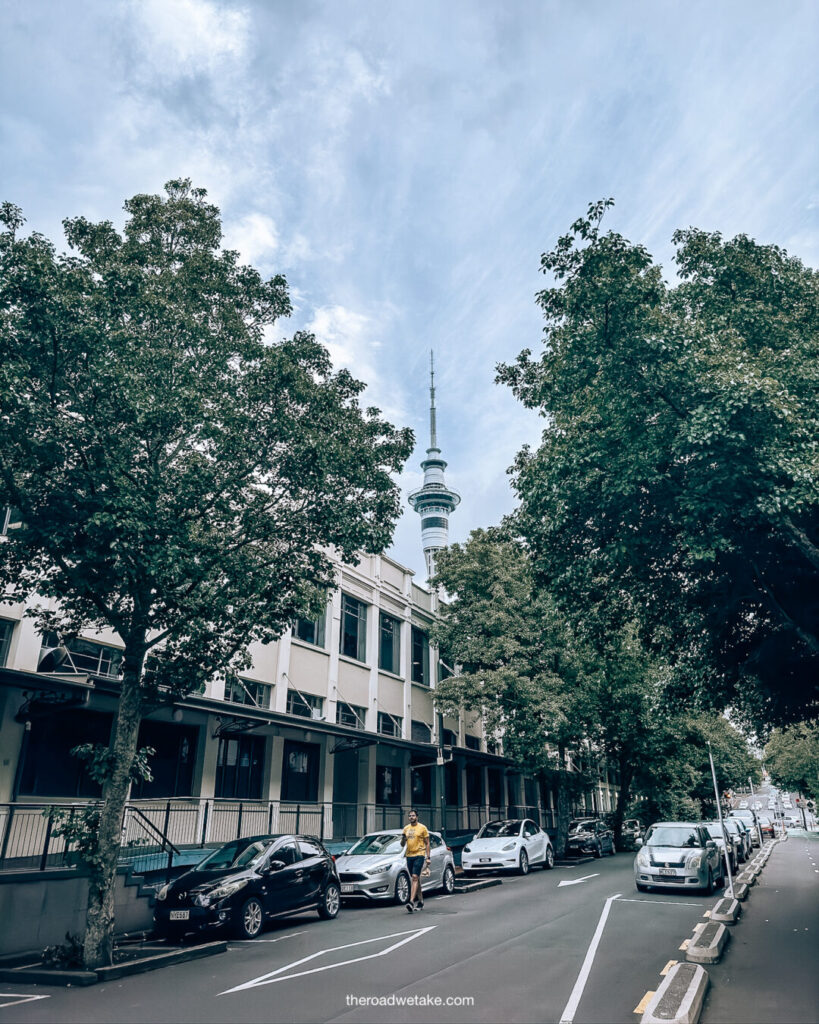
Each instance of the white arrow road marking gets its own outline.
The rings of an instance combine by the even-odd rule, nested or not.
[[[0,1009],[4,1009],[18,1004],[50,998],[50,995],[27,994],[9,993],[5,992],[0,994],[0,1000],[12,999],[14,1001],[8,1002],[0,1002]]]
[[[579,884],[584,881],[599,876],[599,873],[595,873],[593,874],[576,879],[570,880],[565,880],[558,883],[558,887],[569,886]]]
[[[612,902],[618,899],[621,894],[615,894],[607,899],[596,929],[569,1000],[560,1018],[560,1024],[572,1024],[589,975],[610,909]]]
[[[419,937],[438,927],[434,925],[419,929],[394,933],[318,951],[312,954],[252,980],[218,994],[230,994],[250,988],[309,975],[384,956]],[[342,961],[280,977],[285,972],[327,954],[401,936],[405,937],[379,952]]]

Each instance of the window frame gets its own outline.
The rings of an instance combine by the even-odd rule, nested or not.
[[[378,659],[378,666],[380,670],[397,675],[402,675],[401,668],[401,620],[395,616],[379,609]],[[384,629],[385,621],[392,624],[393,630],[390,654],[392,665],[388,666],[384,664],[384,660],[382,656],[384,652]]]
[[[431,679],[430,670],[430,654],[429,633],[412,623],[410,640],[411,652],[410,676],[413,683],[429,687]],[[416,645],[420,645],[420,650],[416,651]],[[420,653],[420,658],[416,658],[416,653]]]
[[[324,708],[325,698],[319,696],[303,692],[292,686],[287,690],[286,713],[294,716],[311,720],[318,720],[324,716]],[[313,715],[314,710],[318,711],[320,715]]]
[[[341,596],[341,618],[339,636],[339,652],[341,656],[354,660],[362,664],[367,664],[367,630],[368,604],[342,591]],[[348,631],[348,626],[353,620],[356,624],[355,632]],[[347,644],[348,638],[354,638],[354,644]],[[354,645],[356,653],[350,653]]]

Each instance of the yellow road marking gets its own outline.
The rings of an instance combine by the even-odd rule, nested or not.
[[[638,1005],[633,1012],[635,1014],[643,1014],[645,1011],[650,1001],[655,994],[655,991],[647,991]]]
[[[690,942],[690,939],[685,939],[679,947],[679,949],[683,951],[687,950]]]
[[[711,916],[711,912],[712,911],[708,910],[704,912],[703,916],[707,918],[710,918]]]
[[[662,977],[663,976],[667,975],[670,969],[679,962],[675,960],[671,960],[667,962],[667,963],[660,973]]]

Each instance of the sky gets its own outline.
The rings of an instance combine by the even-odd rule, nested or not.
[[[171,178],[190,177],[222,210],[226,243],[266,274],[285,273],[296,309],[278,336],[309,328],[328,346],[334,360],[367,384],[365,403],[378,406],[393,423],[413,428],[418,445],[399,481],[403,496],[423,482],[419,463],[428,444],[428,351],[435,351],[439,441],[449,465],[446,482],[463,496],[450,521],[450,541],[465,541],[471,529],[496,523],[516,505],[507,470],[523,444],[536,444],[544,423],[494,381],[496,365],[542,344],[542,320],[533,296],[548,283],[539,272],[540,257],[593,200],[611,196],[616,204],[603,224],[648,247],[673,280],[673,230],[692,226],[779,244],[811,266],[819,266],[819,5],[813,0],[723,1],[425,0],[248,0],[3,0],[0,4],[0,198],[21,205],[30,227],[59,240],[63,217],[80,215],[123,225],[122,201],[136,193],[158,193]],[[406,508],[389,553],[425,580],[418,516]]]

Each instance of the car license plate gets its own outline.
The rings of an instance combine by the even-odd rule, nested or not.
[[[674,869],[660,868],[659,873],[660,876],[667,876],[676,877],[676,872]]]
[[[347,894],[355,892],[355,886],[352,884],[341,884],[341,890],[342,894]]]
[[[184,921],[189,920],[190,914],[190,910],[171,910],[168,918],[172,921]]]
[[[491,863],[492,858],[487,857],[483,857],[479,859],[480,864],[481,863]]]

